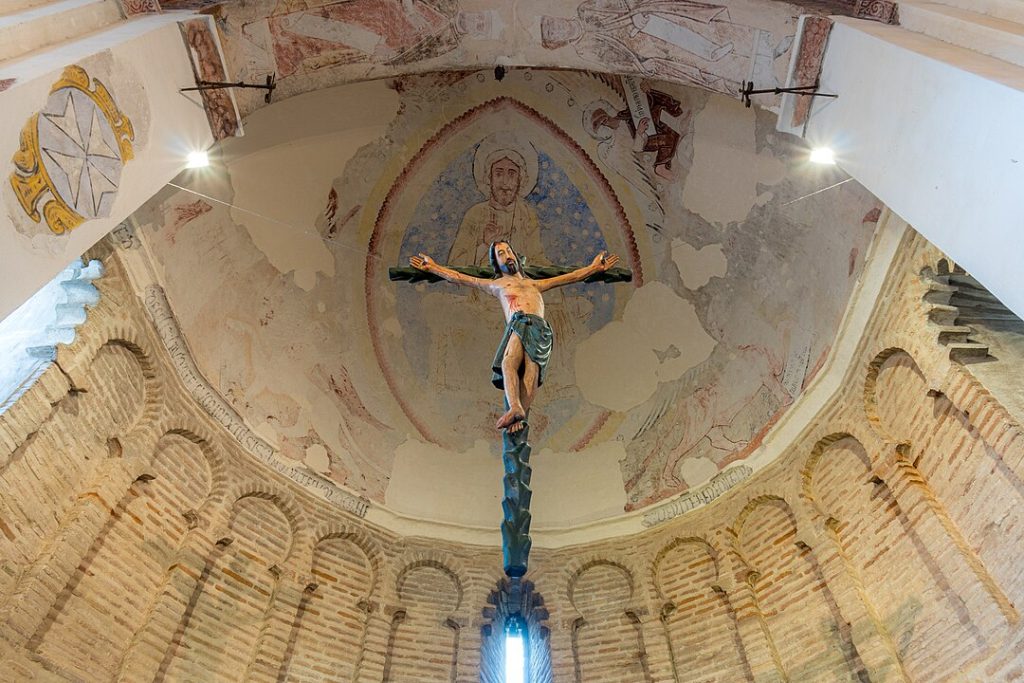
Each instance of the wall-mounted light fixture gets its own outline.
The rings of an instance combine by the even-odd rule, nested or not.
[[[835,165],[836,163],[835,155],[832,149],[827,147],[816,147],[811,150],[809,157],[809,161],[813,163],[825,165]]]
[[[209,156],[206,151],[199,150],[195,151],[189,152],[186,158],[186,168],[192,169],[208,167],[210,163]]]

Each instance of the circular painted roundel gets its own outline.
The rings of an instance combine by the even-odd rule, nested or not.
[[[32,221],[45,224],[54,234],[65,234],[85,221],[110,216],[121,178],[122,167],[133,157],[134,128],[128,117],[119,110],[109,90],[97,79],[91,79],[84,69],[73,65],[66,68],[61,77],[52,87],[44,107],[27,121],[21,132],[20,148],[13,157],[15,170],[10,177],[10,183],[21,206]]]
[[[38,136],[42,163],[56,193],[67,206],[85,219],[109,216],[119,184],[124,163],[120,153],[116,135],[110,123],[93,98],[73,87],[64,87],[52,92],[38,118]]]

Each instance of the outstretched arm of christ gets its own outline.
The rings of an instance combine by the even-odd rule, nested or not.
[[[440,282],[446,280],[442,276],[433,272],[410,266],[392,267],[388,268],[389,278],[393,281],[407,281],[412,283],[425,282]],[[632,272],[627,268],[615,267],[604,271],[599,271],[585,278],[584,282],[591,283],[601,282],[608,283],[628,282],[632,281]],[[572,272],[578,269],[562,266],[538,266],[526,264],[523,268],[523,274],[534,280],[543,280]],[[492,281],[494,276],[493,269],[489,266],[470,265],[462,266],[446,266],[446,270],[452,270],[474,278]]]
[[[428,256],[422,253],[416,256],[411,257],[409,261],[410,265],[417,269],[437,276],[455,284],[463,285],[489,291],[493,284],[493,280],[480,278],[465,274],[447,267],[438,264]]]
[[[559,275],[537,281],[537,287],[542,291],[580,282],[596,274],[610,270],[620,261],[617,255],[608,256],[603,250],[593,260],[590,265]]]

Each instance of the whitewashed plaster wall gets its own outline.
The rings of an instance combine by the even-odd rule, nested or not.
[[[4,283],[0,290],[0,317],[4,317],[146,201],[183,168],[188,151],[207,148],[213,141],[207,117],[195,93],[179,93],[179,88],[195,84],[192,67],[178,24],[179,15],[151,15],[116,25],[102,32],[0,65],[0,81],[14,79],[6,89],[0,88],[0,157],[3,161],[3,181],[0,185],[0,268],[4,274]],[[15,170],[11,158],[18,149],[21,132],[29,118],[45,106],[51,88],[68,65],[77,65],[106,86],[119,109],[129,118],[134,129],[133,158],[124,166],[109,216],[88,221],[68,233],[53,235],[44,222],[34,222],[27,216],[15,196],[7,177]]]
[[[549,304],[559,333],[555,363],[535,413],[535,527],[555,529],[606,520],[700,485],[731,463],[751,455],[823,364],[849,295],[862,267],[879,205],[852,182],[824,195],[805,196],[838,180],[834,174],[804,167],[796,140],[773,132],[771,115],[676,85],[646,84],[680,101],[681,115],[662,118],[681,132],[670,181],[653,173],[654,152],[635,152],[630,130],[588,131],[582,120],[602,105],[612,114],[626,108],[614,76],[513,70],[499,85],[490,73],[414,77],[315,91],[261,110],[247,119],[247,137],[221,145],[215,169],[185,173],[174,182],[191,191],[163,192],[134,217],[202,372],[264,439],[295,463],[375,501],[370,518],[384,507],[413,527],[420,521],[480,527],[500,517],[500,462],[493,422],[500,400],[485,374],[501,327],[495,303],[439,288],[388,282],[383,271],[420,243],[444,261],[445,243],[464,215],[450,206],[475,202],[476,184],[464,174],[477,146],[502,127],[525,133],[564,179],[542,181],[540,191],[581,189],[579,224],[592,212],[599,230],[580,240],[550,234],[541,240],[553,259],[579,263],[604,245],[632,259],[640,287],[606,285],[610,309],[585,330],[592,303],[554,296]],[[457,376],[442,373],[446,343],[459,361]],[[531,197],[528,208],[561,224]],[[426,365],[413,361],[417,348],[426,350]],[[439,191],[433,210],[420,206]],[[633,236],[632,248],[621,235],[625,225]],[[458,331],[448,339],[437,325]],[[366,307],[377,297],[376,318]],[[379,219],[385,205],[395,218]],[[572,486],[572,501],[558,493]],[[412,224],[427,226],[413,238]]]
[[[1017,314],[1024,315],[1024,289],[1020,285],[1024,199],[1024,129],[1019,123],[1024,107],[1024,68],[900,28],[849,19],[837,19],[828,43],[821,80],[823,90],[841,95],[836,101],[816,101],[804,133],[809,142],[834,147],[839,164],[943,251],[949,254]]]

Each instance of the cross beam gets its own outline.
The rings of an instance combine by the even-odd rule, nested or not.
[[[391,267],[389,271],[389,278],[393,281],[407,281],[411,283],[426,282],[430,283],[443,282],[443,278],[438,275],[411,267]],[[594,283],[598,282],[607,283],[632,282],[632,271],[624,268],[612,268],[606,271],[593,275],[582,281],[586,283]],[[524,275],[533,279],[545,279],[574,271],[577,268],[561,266],[532,266],[528,265],[523,268]],[[490,278],[494,276],[494,272],[490,267],[480,266],[447,266],[452,270],[474,277],[483,278]]]

